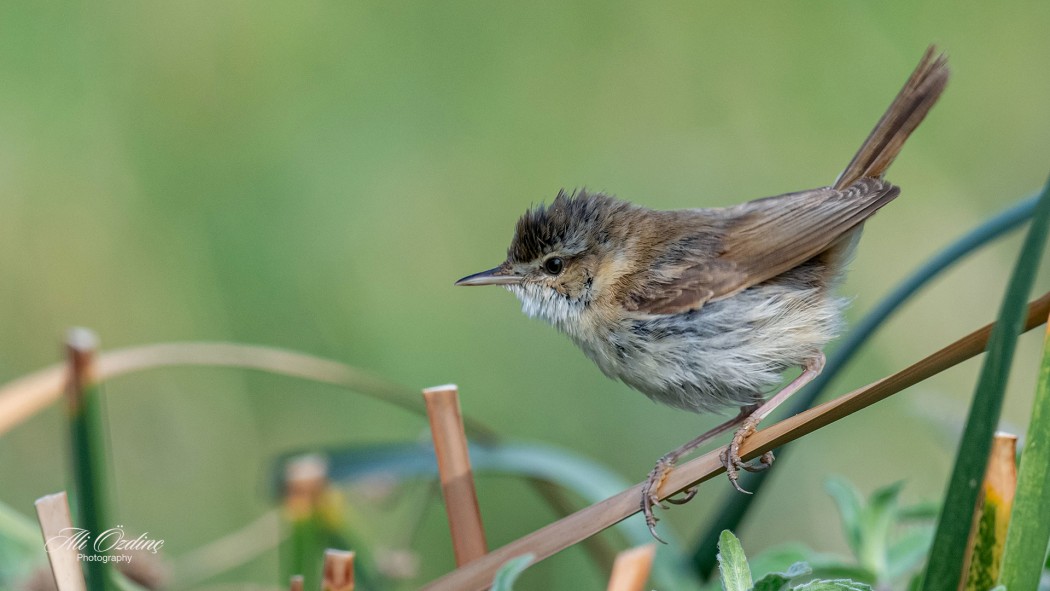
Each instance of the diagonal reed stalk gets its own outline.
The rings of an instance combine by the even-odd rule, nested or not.
[[[757,432],[745,441],[741,455],[746,460],[805,435],[856,412],[977,355],[984,351],[994,324],[990,324],[960,339],[899,372]],[[538,561],[581,541],[640,511],[641,483],[606,500],[581,510],[504,546],[428,584],[424,589],[430,591],[481,591],[489,587],[498,568],[512,558],[528,553],[533,553]],[[708,480],[724,471],[718,457],[720,450],[715,450],[675,468],[664,484],[662,497],[666,498],[695,484]],[[1050,312],[1050,292],[1029,304],[1023,326],[1024,330],[1029,330],[1043,323]]]

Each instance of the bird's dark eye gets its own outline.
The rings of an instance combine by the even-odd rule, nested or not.
[[[554,257],[549,259],[548,259],[543,263],[543,267],[546,272],[551,275],[559,275],[563,269],[564,264],[562,259],[558,257]]]

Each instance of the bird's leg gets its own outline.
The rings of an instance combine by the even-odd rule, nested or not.
[[[679,459],[704,443],[738,425],[756,412],[758,407],[743,407],[737,416],[715,427],[662,457],[649,474],[642,491],[642,500],[641,504],[647,525],[653,537],[659,541],[664,542],[656,533],[655,527],[658,520],[654,514],[654,507],[658,506],[665,508],[660,502],[659,490]],[[687,490],[684,498],[675,500],[668,498],[669,503],[681,504],[687,502],[694,497],[698,487],[694,486]]]
[[[730,481],[739,492],[751,494],[738,485],[738,470],[742,469],[753,472],[760,471],[768,468],[775,459],[771,451],[764,454],[760,459],[760,465],[752,465],[740,460],[740,449],[744,441],[755,432],[758,424],[781,404],[820,374],[825,364],[825,357],[823,353],[819,355],[807,361],[803,367],[803,372],[791,382],[747,416],[735,433],[731,442],[720,456]]]

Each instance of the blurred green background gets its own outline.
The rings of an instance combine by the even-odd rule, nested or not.
[[[0,9],[0,376],[4,382],[61,359],[61,337],[69,325],[91,326],[109,348],[176,340],[223,340],[279,346],[341,360],[414,388],[456,382],[464,410],[510,438],[564,446],[639,482],[659,456],[718,421],[664,408],[602,376],[564,337],[519,313],[517,300],[499,289],[453,289],[453,280],[501,262],[518,214],[565,188],[585,186],[657,208],[716,206],[833,182],[931,41],[949,52],[954,76],[944,97],[888,174],[904,194],[870,223],[843,293],[855,298],[850,318],[857,319],[901,278],[951,239],[1044,183],[1050,150],[1050,3],[941,2],[514,3],[222,2],[4,3]],[[422,436],[425,420],[330,387],[231,370],[180,369],[150,372],[107,385],[119,523],[166,540],[167,553],[177,557],[254,519],[271,505],[265,488],[266,464],[276,453],[309,445],[405,441]],[[843,474],[865,491],[904,478],[909,500],[940,498],[978,364],[972,361],[805,439],[782,464],[740,537],[749,553],[793,539],[830,552],[845,547],[821,480],[829,473]],[[896,370],[993,318],[1019,242],[1017,234],[959,266],[898,315],[832,390],[840,393]],[[32,499],[68,485],[62,412],[52,408],[0,438],[0,500],[31,515]],[[549,522],[553,515],[518,481],[482,477],[480,495],[491,547],[501,545]],[[521,588],[599,588],[604,577],[574,548],[525,573]],[[1022,341],[1004,419],[1015,432],[1027,425],[1040,338],[1029,334]],[[441,506],[433,505],[423,521],[421,582],[453,568]],[[689,538],[730,487],[720,479],[703,487],[697,500],[668,514],[660,526]],[[408,538],[404,519],[384,518],[362,517],[367,538],[395,545]],[[274,583],[276,554],[267,554],[222,580]]]

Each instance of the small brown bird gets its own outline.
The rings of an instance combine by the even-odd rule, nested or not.
[[[648,209],[597,192],[560,193],[549,206],[534,207],[520,218],[505,261],[498,267],[460,279],[455,285],[502,285],[517,295],[527,316],[542,318],[567,335],[609,377],[620,380],[658,402],[697,413],[739,408],[740,414],[662,457],[648,476],[641,505],[651,532],[656,538],[653,508],[661,503],[659,489],[678,459],[718,434],[738,427],[721,457],[730,480],[737,489],[738,470],[764,470],[774,459],[768,452],[756,466],[741,461],[739,447],[765,416],[820,373],[824,363],[823,347],[840,331],[845,301],[833,294],[859,237],[863,222],[898,195],[900,189],[881,178],[908,138],[940,96],[950,76],[945,57],[930,47],[892,104],[833,186],[768,197],[725,208],[660,211]],[[765,393],[780,381],[783,370],[801,366],[803,373],[766,400]],[[681,499],[668,501],[682,503],[696,494],[693,488]]]

